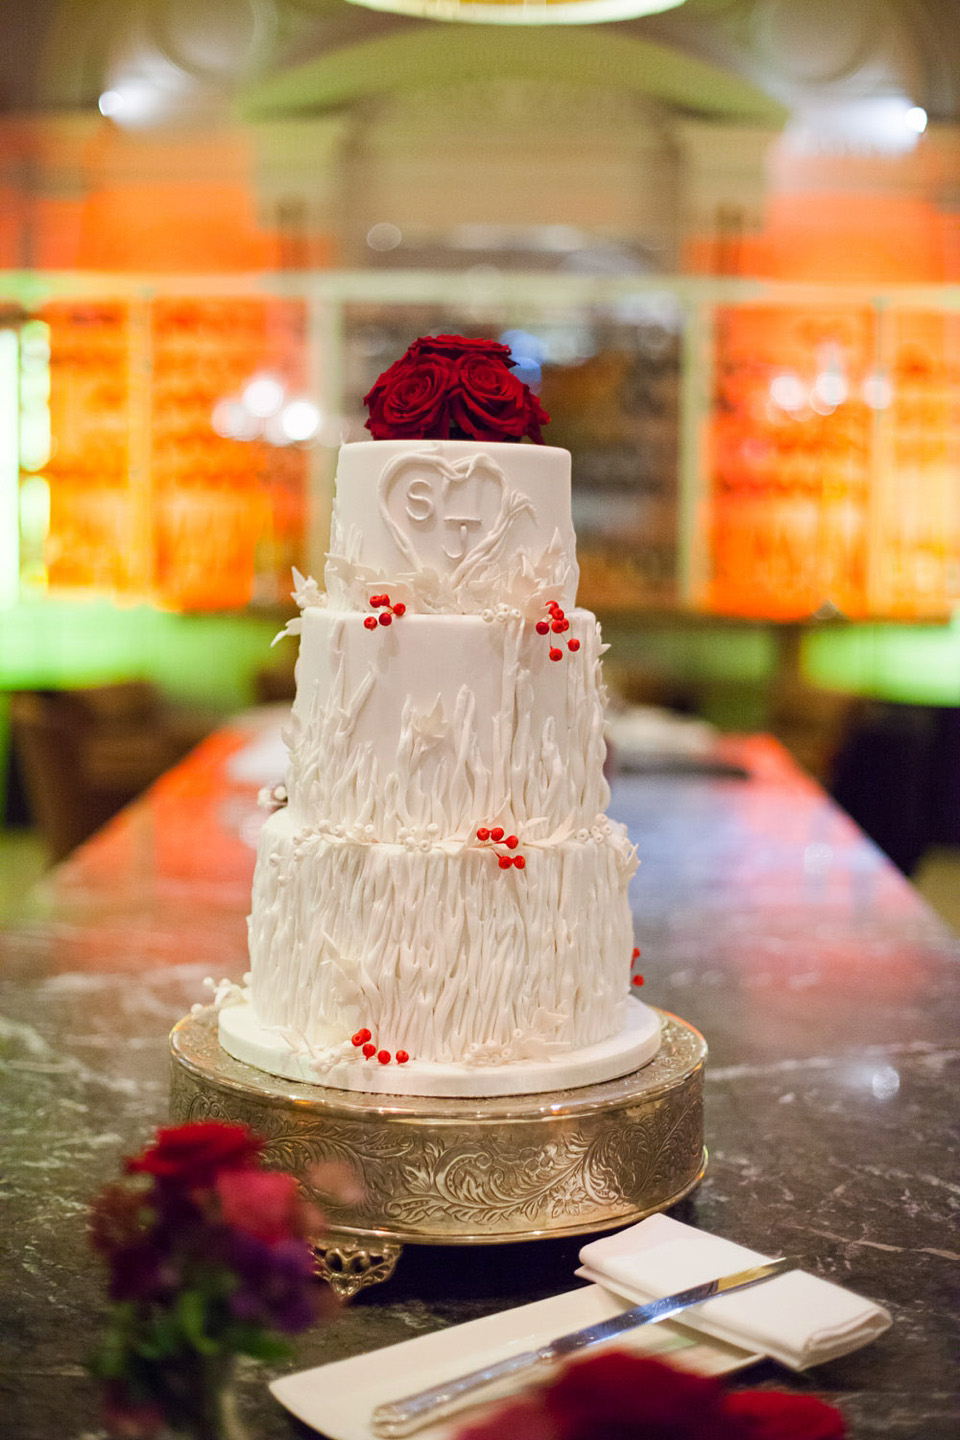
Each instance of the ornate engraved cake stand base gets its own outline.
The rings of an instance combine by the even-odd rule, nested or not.
[[[698,1183],[704,1172],[702,1093],[706,1045],[701,1035],[684,1021],[662,1012],[662,1045],[656,1057],[641,1069],[614,1080],[571,1090],[470,1100],[364,1094],[276,1078],[233,1059],[218,1045],[216,1012],[209,1009],[183,1019],[171,1033],[172,1069],[171,1110],[175,1122],[215,1118],[247,1124],[266,1139],[266,1163],[298,1175],[308,1196],[321,1205],[331,1228],[316,1244],[320,1269],[338,1293],[348,1295],[392,1275],[403,1245],[486,1245],[589,1233],[626,1225],[676,1203]],[[362,1199],[336,1206],[310,1186],[313,1166],[330,1160],[347,1164],[362,1187]]]

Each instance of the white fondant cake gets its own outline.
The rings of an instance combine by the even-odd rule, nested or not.
[[[221,1042],[235,1056],[273,1072],[352,1089],[447,1095],[527,1093],[608,1079],[645,1063],[660,1043],[657,1016],[628,994],[633,937],[626,889],[636,861],[624,828],[606,818],[600,630],[592,613],[573,608],[577,580],[568,452],[546,446],[447,440],[379,440],[342,447],[324,594],[298,576],[299,617],[286,628],[301,635],[284,807],[268,817],[260,840],[250,923],[251,980],[246,1002],[220,1010]]]

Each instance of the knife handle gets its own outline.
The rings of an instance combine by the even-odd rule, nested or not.
[[[376,1436],[389,1440],[410,1435],[422,1426],[459,1408],[465,1398],[498,1381],[551,1362],[555,1358],[551,1349],[546,1348],[523,1352],[396,1401],[380,1405],[372,1412],[371,1429]]]

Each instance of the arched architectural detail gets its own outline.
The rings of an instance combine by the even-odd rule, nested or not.
[[[684,111],[721,120],[775,124],[784,117],[778,104],[745,80],[721,68],[670,47],[624,35],[583,29],[458,27],[410,24],[397,32],[331,50],[310,61],[255,82],[241,97],[241,110],[249,120],[326,111],[377,95],[473,81],[513,79],[591,86],[630,92]]]

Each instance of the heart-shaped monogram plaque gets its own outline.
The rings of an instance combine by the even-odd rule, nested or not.
[[[404,558],[413,570],[432,569],[441,574],[452,574],[471,565],[471,557],[483,555],[490,560],[489,540],[503,525],[508,496],[506,480],[501,468],[487,455],[475,455],[451,463],[426,448],[420,451],[395,457],[383,470],[379,486],[379,505],[381,517]]]

